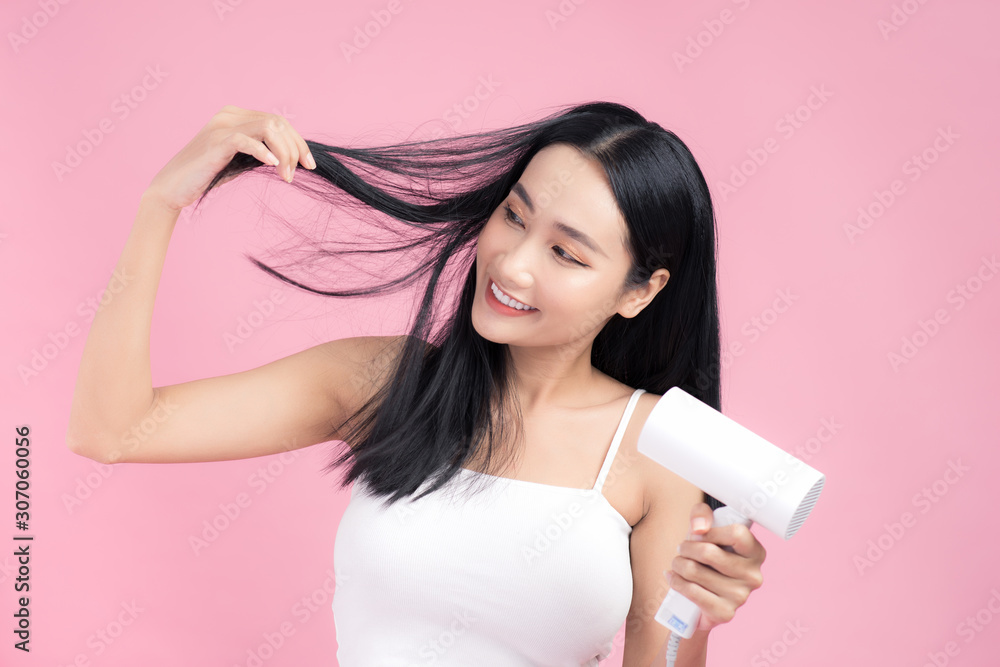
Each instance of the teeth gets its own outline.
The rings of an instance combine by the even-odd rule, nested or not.
[[[495,284],[491,282],[491,289],[499,301],[510,307],[520,310],[534,310],[536,309],[521,303],[511,298],[502,292]]]

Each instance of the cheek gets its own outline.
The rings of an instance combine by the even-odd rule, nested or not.
[[[546,319],[560,327],[577,332],[585,330],[604,319],[608,305],[605,295],[599,284],[595,284],[570,270],[548,272],[545,278],[541,278],[543,287],[535,291],[536,296],[544,306]]]
[[[603,289],[600,283],[594,284],[590,281],[575,280],[566,285],[566,292],[568,296],[561,308],[567,322],[571,320],[577,329],[583,328],[588,329],[599,324],[607,319],[609,315],[615,311],[617,306],[612,294]]]
[[[476,255],[478,266],[482,269],[484,263],[483,258],[488,256],[492,253],[493,237],[491,222],[488,221],[477,238],[476,243]]]

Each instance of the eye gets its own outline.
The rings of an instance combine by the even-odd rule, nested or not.
[[[558,246],[554,246],[557,256],[564,260],[580,266],[588,266],[575,259]],[[512,210],[508,203],[504,203],[505,215],[505,219],[516,224],[523,226],[523,224],[518,217]]]
[[[504,205],[505,213],[505,219],[512,222],[516,221],[520,224],[519,218],[513,212],[509,204],[505,203]]]

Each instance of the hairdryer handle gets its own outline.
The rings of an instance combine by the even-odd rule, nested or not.
[[[690,638],[693,634],[700,618],[701,611],[699,607],[672,588],[668,592],[660,608],[654,617],[655,620],[683,638]],[[752,520],[740,514],[728,506],[723,506],[713,511],[713,527],[740,523],[748,527],[752,525]],[[721,547],[730,552],[735,552],[729,545]]]

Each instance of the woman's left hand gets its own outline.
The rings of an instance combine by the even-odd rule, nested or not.
[[[709,505],[703,502],[694,506],[691,513],[692,527],[687,540],[683,541],[671,565],[672,574],[668,585],[702,609],[697,631],[707,631],[720,624],[728,622],[733,618],[737,609],[745,603],[751,592],[762,585],[761,565],[766,558],[766,551],[747,526],[741,524],[713,527],[713,512]],[[730,545],[734,550],[734,554],[721,547]]]

